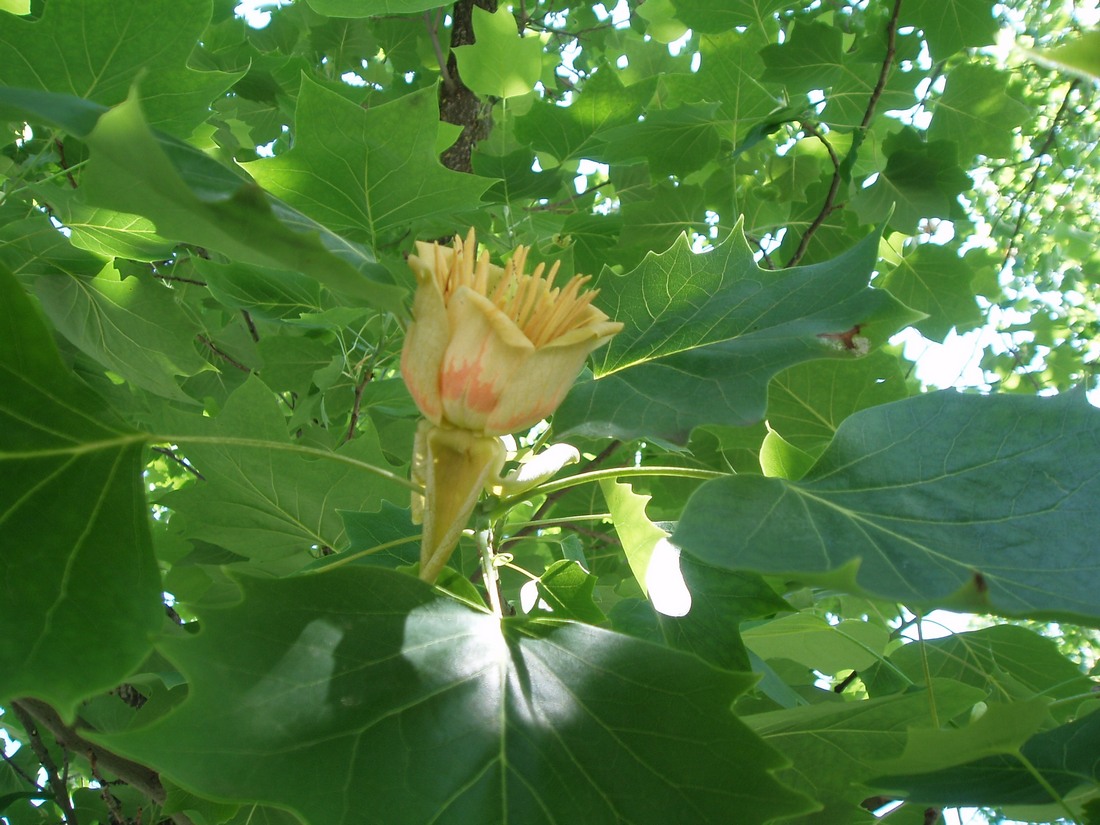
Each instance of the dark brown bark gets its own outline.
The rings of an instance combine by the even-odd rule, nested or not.
[[[483,101],[462,82],[453,49],[459,46],[469,45],[475,42],[472,24],[472,17],[474,5],[492,13],[497,10],[498,0],[458,0],[452,10],[451,50],[447,57],[445,82],[440,86],[439,103],[441,120],[464,127],[457,141],[442,154],[441,163],[451,169],[463,172],[472,172],[471,156],[473,148],[477,142],[487,137],[492,129],[491,109],[493,101]]]

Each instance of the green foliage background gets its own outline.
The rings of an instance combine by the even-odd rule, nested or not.
[[[1088,403],[1098,352],[1097,64],[1087,10],[1072,3],[976,0],[622,0],[613,12],[600,3],[397,0],[298,0],[254,28],[222,0],[6,0],[0,9],[0,573],[0,815],[7,823],[325,823],[871,823],[888,802],[891,825],[934,821],[944,807],[979,806],[1030,821],[1100,822],[1100,734],[1094,648],[1100,613],[1100,412]],[[404,261],[415,240],[446,239],[472,225],[499,261],[518,244],[594,278],[598,305],[626,327],[590,364],[548,426],[516,435],[515,461],[526,461],[552,440],[574,444],[583,461],[521,496],[483,501],[474,520],[496,561],[506,617],[490,610],[475,542],[465,538],[439,588],[414,578],[419,530],[410,522],[408,473],[417,413],[396,369],[413,281]],[[894,334],[938,342],[981,329],[983,380],[967,394],[920,385]],[[997,619],[928,641],[923,617],[938,607]]]

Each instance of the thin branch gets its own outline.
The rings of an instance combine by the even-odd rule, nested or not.
[[[547,495],[545,499],[532,516],[528,523],[507,538],[509,542],[515,541],[532,534],[540,528],[539,522],[561,497],[567,493],[570,488],[564,488]],[[586,472],[596,469],[610,457],[622,444],[621,440],[614,439],[606,447],[583,467],[580,472]]]
[[[216,345],[211,339],[200,334],[196,336],[198,340],[216,355],[220,357],[234,367],[246,373],[251,373],[251,369],[247,366],[238,361]]]
[[[787,263],[787,267],[796,266],[804,256],[812,238],[828,217],[837,207],[835,202],[842,181],[847,178],[855,161],[858,150],[866,134],[886,85],[896,54],[896,46],[898,22],[902,0],[895,0],[891,16],[887,26],[887,48],[877,82],[871,94],[860,125],[855,135],[850,150],[842,164],[829,146],[830,156],[834,164],[834,171],[829,190],[821,209],[804,233],[795,252]]]
[[[166,792],[156,772],[146,766],[131,761],[85,739],[76,730],[65,723],[53,708],[38,700],[26,698],[11,702],[11,707],[22,720],[25,713],[29,722],[24,722],[24,726],[36,724],[48,730],[62,747],[95,760],[97,770],[101,768],[114,775],[157,804],[162,806],[166,800]],[[182,813],[171,814],[171,821],[177,825],[192,825],[192,821]]]
[[[250,314],[247,310],[241,309],[241,313],[248,329],[250,336],[254,342],[259,342],[260,338],[254,322]]]
[[[3,747],[0,747],[0,759],[7,763],[14,773],[24,780],[33,787],[36,792],[42,794],[44,798],[49,795],[47,790],[37,783],[37,781],[25,772],[6,752]]]
[[[175,452],[170,449],[162,447],[153,447],[152,451],[165,456],[176,462],[188,472],[194,475],[197,479],[205,481],[205,477],[186,459],[177,455]]]
[[[55,144],[58,154],[59,164],[64,171],[71,188],[76,189],[78,185],[66,161],[63,141],[55,138]]]
[[[442,19],[443,10],[441,6],[437,11],[437,15],[434,23],[431,17],[431,11],[425,10],[423,14],[425,23],[441,73],[444,84],[448,89],[454,89],[455,83],[449,71],[446,58],[443,53],[438,33],[438,29]]]
[[[367,384],[374,378],[374,374],[372,370],[368,369],[363,369],[361,377],[357,383],[354,392],[353,404],[348,428],[344,440],[345,443],[353,438],[359,422],[362,397]]]
[[[190,284],[205,287],[209,285],[205,282],[200,280],[169,275],[165,275],[154,271],[152,274],[154,278],[168,282],[177,282]]]
[[[1009,263],[1016,249],[1016,242],[1022,232],[1023,224],[1029,213],[1028,205],[1037,190],[1038,182],[1045,167],[1041,160],[1044,155],[1048,154],[1056,139],[1061,120],[1068,110],[1071,96],[1080,84],[1080,79],[1075,79],[1067,89],[1064,97],[1042,144],[1031,158],[1039,160],[1022,194],[1018,201],[1020,209],[1013,231],[1009,239],[1004,259],[1001,264],[1001,270]]]
[[[22,702],[11,702],[11,708],[26,732],[30,746],[44,769],[53,800],[61,810],[67,825],[78,825],[78,820],[74,811],[66,783],[59,773],[56,765],[47,747],[40,736],[36,719],[24,706]],[[67,747],[59,737],[58,741],[63,747]]]

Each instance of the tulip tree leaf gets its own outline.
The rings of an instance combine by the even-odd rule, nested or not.
[[[190,694],[180,708],[144,729],[101,738],[113,749],[146,762],[183,787],[199,787],[215,798],[285,807],[319,823],[525,822],[645,823],[728,822],[731,809],[747,824],[805,811],[805,800],[781,787],[767,772],[782,762],[728,711],[731,699],[751,683],[750,676],[717,671],[691,656],[581,624],[523,619],[501,620],[461,605],[411,577],[382,569],[353,566],[330,572],[278,580],[242,579],[243,601],[233,607],[204,610],[202,635],[164,643],[163,651],[190,679]]]
[[[889,294],[867,287],[879,242],[874,234],[839,258],[816,265],[776,271],[759,269],[739,231],[708,254],[694,254],[684,235],[665,253],[648,255],[638,268],[622,277],[605,272],[599,282],[601,293],[596,303],[613,318],[627,325],[608,345],[595,353],[595,380],[576,385],[556,415],[555,424],[563,431],[631,438],[649,436],[683,444],[694,427],[703,424],[751,424],[764,417],[769,379],[786,367],[816,358],[853,358],[855,328],[897,311],[898,304]]]
[[[1014,753],[988,756],[940,770],[876,777],[868,783],[876,787],[902,793],[913,800],[926,803],[952,805],[1035,805],[1054,802],[1049,790],[1064,795],[1083,785],[1096,792],[1100,782],[1100,712],[1095,712],[1056,728],[1035,734]],[[1043,778],[1041,783],[1036,776],[1036,771]]]
[[[915,683],[925,681],[925,671],[933,678],[947,678],[980,687],[992,687],[992,697],[997,699],[1024,698],[1040,695],[1054,700],[1087,693],[1095,684],[1059,652],[1055,642],[1023,627],[1005,624],[918,643],[906,644],[889,656],[889,667],[877,666],[860,675],[872,696],[905,688],[899,681],[899,673]]]
[[[951,70],[947,77],[944,93],[936,104],[935,115],[927,133],[930,141],[949,140],[958,144],[960,159],[965,161],[980,153],[990,157],[1009,157],[1013,150],[1013,128],[1028,118],[1029,113],[1026,106],[1006,92],[1008,76],[993,66],[975,63],[964,63]]]
[[[572,106],[562,107],[545,102],[535,102],[528,113],[517,119],[515,128],[518,139],[530,144],[535,150],[548,152],[560,161],[583,156],[592,156],[597,142],[593,138],[598,132],[633,122],[652,96],[654,83],[641,83],[625,86],[614,70],[605,67],[588,79]]]
[[[304,77],[297,107],[295,146],[283,155],[247,164],[248,171],[269,191],[334,230],[358,229],[372,246],[389,240],[412,224],[476,206],[493,181],[446,169],[439,161],[435,148],[439,119],[435,88],[427,88],[368,110]]]
[[[166,495],[163,501],[191,525],[191,536],[224,546],[228,550],[280,570],[297,569],[311,561],[310,550],[325,547],[341,550],[348,543],[338,510],[368,510],[380,508],[382,496],[401,501],[408,496],[401,487],[380,482],[377,476],[351,462],[364,463],[389,471],[374,431],[364,427],[354,439],[334,453],[332,459],[295,452],[288,442],[286,423],[273,395],[258,378],[252,377],[231,395],[222,412],[215,419],[197,416],[175,416],[173,439],[202,476],[189,486]],[[243,439],[291,447],[283,450],[241,443]],[[187,435],[202,436],[203,442],[189,442]]]
[[[961,332],[975,327],[983,319],[971,283],[975,275],[974,260],[985,254],[983,250],[972,251],[966,258],[960,256],[954,246],[921,243],[914,251],[899,258],[897,266],[883,277],[880,285],[910,308],[925,313],[927,317],[916,322],[913,326],[931,340],[942,341],[953,328]]]
[[[931,696],[928,690],[857,702],[829,703],[749,716],[745,719],[757,733],[792,760],[793,766],[780,774],[784,781],[824,803],[824,809],[799,820],[810,825],[831,825],[838,822],[869,821],[864,818],[851,819],[861,801],[871,795],[862,784],[878,773],[880,761],[902,753],[909,728],[923,729],[931,724],[929,714],[930,702],[934,700],[939,714],[946,719],[965,711],[984,697],[980,690],[947,681],[938,681]]]
[[[180,0],[167,6],[138,0],[115,0],[106,6],[92,0],[68,0],[47,5],[38,21],[28,21],[9,14],[0,14],[0,48],[6,56],[0,65],[0,85],[65,93],[110,106],[125,101],[134,82],[140,78],[146,112],[153,126],[185,137],[209,115],[208,103],[224,92],[239,76],[220,72],[197,72],[186,68],[187,60],[211,18],[211,0]],[[65,43],[80,43],[79,53],[60,48]]]
[[[160,580],[147,524],[147,507],[141,485],[143,435],[126,429],[103,411],[103,404],[63,366],[48,329],[11,273],[0,267],[0,411],[0,623],[6,631],[0,650],[0,700],[29,694],[45,699],[67,716],[81,700],[116,685],[146,656],[163,616]],[[88,644],[89,617],[95,617],[95,644]]]
[[[132,277],[122,278],[109,267],[92,280],[59,275],[41,277],[37,281],[35,291],[46,313],[59,331],[76,346],[129,382],[166,398],[194,403],[179,387],[175,376],[192,375],[210,367],[195,349],[194,338],[201,328],[176,304],[171,290],[149,278]]]
[[[320,14],[343,18],[355,18],[388,15],[411,14],[437,8],[439,4],[434,0],[309,0],[309,6]]]
[[[796,575],[808,581],[842,582],[842,588],[915,605],[942,605],[1026,616],[1100,617],[1096,596],[1100,575],[1088,537],[1100,533],[1100,514],[1094,505],[1100,490],[1100,412],[1075,395],[1041,398],[1000,395],[984,397],[945,392],[918,396],[856,413],[842,423],[834,440],[808,474],[798,482],[741,475],[707,482],[690,499],[672,540],[688,551],[717,566]]]
[[[266,195],[258,187],[191,146],[147,128],[138,98],[133,97],[109,111],[91,102],[63,95],[28,90],[0,88],[0,114],[53,125],[82,138],[93,149],[82,191],[89,204],[151,219],[161,236],[215,250],[237,261],[281,269],[292,268],[341,293],[392,309],[398,308],[404,291],[392,284],[390,277],[370,253]]]
[[[515,16],[503,5],[494,14],[476,6],[472,9],[472,24],[476,41],[472,45],[457,47],[454,52],[463,82],[478,94],[505,98],[523,95],[531,91],[541,75],[542,57],[542,45],[537,36],[520,37],[517,32]]]
[[[901,7],[898,21],[900,26],[914,26],[922,30],[927,41],[933,60],[942,61],[964,48],[993,44],[999,23],[993,13],[993,0],[908,0]]]

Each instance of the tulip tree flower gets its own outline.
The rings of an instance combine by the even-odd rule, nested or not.
[[[433,582],[449,558],[482,490],[509,487],[499,476],[506,456],[499,436],[528,429],[556,410],[591,352],[623,328],[591,304],[598,291],[585,289],[589,277],[576,275],[563,286],[554,287],[558,262],[548,270],[541,263],[530,274],[525,271],[527,248],[519,246],[504,268],[490,263],[488,250],[476,258],[476,240],[473,228],[464,241],[456,236],[453,248],[418,242],[416,254],[408,257],[418,285],[401,359],[402,376],[425,420],[418,428],[412,476],[425,485],[424,501],[413,500],[413,517],[424,521],[424,535],[421,552],[421,578]]]

